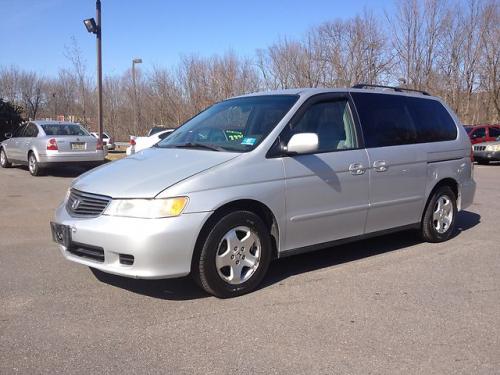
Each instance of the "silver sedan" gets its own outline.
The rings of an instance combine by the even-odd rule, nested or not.
[[[32,121],[20,127],[12,134],[5,134],[6,140],[0,144],[0,165],[4,168],[10,167],[13,163],[24,164],[28,165],[30,173],[34,176],[40,175],[44,169],[61,165],[73,164],[96,165],[103,162],[107,152],[100,142],[78,123],[47,121]]]

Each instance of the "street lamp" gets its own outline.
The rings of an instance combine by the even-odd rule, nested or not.
[[[98,114],[99,142],[102,147],[103,142],[102,138],[103,128],[103,121],[102,88],[102,51],[101,47],[102,43],[101,29],[102,31],[101,14],[101,0],[96,0],[96,20],[93,18],[85,19],[83,22],[88,32],[96,35],[97,61],[97,74],[98,108]]]
[[[136,82],[136,78],[135,65],[138,64],[142,63],[142,59],[138,58],[136,58],[132,60],[132,76],[134,93],[135,109],[135,132],[137,136],[140,120],[140,108],[139,108],[137,91]]]

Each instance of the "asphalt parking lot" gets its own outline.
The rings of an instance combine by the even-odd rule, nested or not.
[[[25,168],[0,169],[0,373],[102,373],[231,374],[235,373],[292,374],[378,373],[383,374],[492,374],[500,371],[500,168],[498,164],[474,168],[478,188],[474,205],[459,215],[457,234],[452,240],[441,244],[423,243],[410,231],[280,260],[273,263],[263,287],[254,293],[232,300],[220,300],[205,294],[188,279],[153,281],[131,280],[101,273],[65,260],[51,241],[49,223],[53,212],[72,180],[82,170],[63,170],[38,178],[31,177]]]

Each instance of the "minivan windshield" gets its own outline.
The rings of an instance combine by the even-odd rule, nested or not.
[[[194,148],[217,151],[247,152],[252,150],[265,138],[284,116],[298,99],[297,95],[265,95],[263,96],[254,96],[231,99],[215,104],[188,121],[165,139],[158,143],[155,147],[164,148]]]
[[[47,136],[86,136],[90,134],[87,131],[79,125],[75,124],[43,124],[41,126]]]

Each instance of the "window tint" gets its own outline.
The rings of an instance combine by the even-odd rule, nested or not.
[[[500,136],[500,128],[492,127],[490,127],[489,130],[489,136],[492,137],[496,138]]]
[[[395,95],[352,93],[359,114],[362,126],[366,147],[380,147],[407,144],[443,141],[456,139],[457,130],[453,120],[442,104],[435,100],[424,99]]]
[[[26,126],[26,125],[22,126],[21,126],[16,129],[13,134],[13,137],[21,137],[23,133]]]
[[[366,147],[379,147],[403,144],[416,143],[417,139],[417,134],[416,127],[406,107],[405,97],[393,95],[353,93],[354,100],[361,120]]]
[[[319,141],[318,152],[325,152],[357,148],[357,143],[353,123],[349,106],[347,99],[323,102],[312,104],[303,114],[300,118],[292,122],[286,130],[283,136],[284,141],[287,142],[293,134],[302,133],[317,133]]]
[[[481,138],[486,137],[486,129],[484,128],[478,128],[471,133],[471,138]]]
[[[457,128],[451,116],[441,103],[435,100],[412,98],[405,98],[408,104],[408,108],[411,115],[414,119],[417,130],[418,138],[418,143],[435,142],[453,140],[457,138]]]
[[[71,136],[86,136],[90,134],[87,131],[79,125],[75,124],[45,124],[41,125],[46,135],[50,136],[54,135],[58,136],[62,136],[66,135]]]
[[[24,137],[36,137],[38,134],[38,128],[32,123],[30,123],[26,128],[23,134]]]

